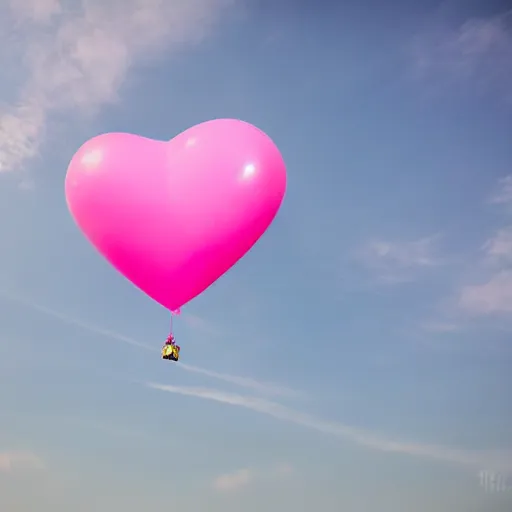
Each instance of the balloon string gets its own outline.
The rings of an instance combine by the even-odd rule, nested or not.
[[[172,336],[173,332],[173,315],[171,311],[170,320],[170,333]]]
[[[172,336],[173,332],[173,316],[182,314],[180,308],[176,308],[178,309],[172,310],[170,312],[170,333]]]

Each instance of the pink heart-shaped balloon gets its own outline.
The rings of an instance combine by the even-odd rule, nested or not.
[[[239,260],[256,242],[271,224],[281,205],[286,190],[286,168],[279,150],[268,136],[253,125],[233,119],[220,119],[199,124],[181,133],[169,142],[157,141],[131,134],[111,133],[98,136],[84,143],[71,160],[66,177],[65,188],[68,205],[74,219],[87,238],[114,267],[152,298],[170,310],[175,310],[202,292]]]

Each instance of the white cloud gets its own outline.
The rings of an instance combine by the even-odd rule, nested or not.
[[[446,25],[438,25],[415,39],[413,46],[414,72],[423,82],[433,84],[444,86],[451,85],[460,86],[461,84],[475,86],[477,90],[497,93],[504,96],[508,101],[512,101],[512,10],[494,17],[467,20],[459,26],[454,28]]]
[[[466,286],[460,291],[459,304],[461,308],[469,313],[477,315],[487,315],[495,313],[512,313],[512,271],[507,270],[495,274],[490,280],[483,284]]]
[[[159,353],[159,347],[143,343],[111,330],[84,322],[83,321],[33,302],[2,291],[0,289],[0,296],[7,300],[21,304],[61,321],[115,341],[118,341],[150,352]],[[295,398],[305,396],[301,392],[273,383],[260,381],[249,377],[232,375],[213,371],[195,366],[184,364],[180,362],[177,367],[189,372],[196,373],[242,387],[248,388],[263,394],[285,397]]]
[[[359,251],[359,256],[362,262],[377,274],[379,281],[391,284],[411,281],[417,277],[417,271],[421,269],[437,266],[445,263],[436,254],[436,245],[439,235],[434,235],[413,241],[393,241],[375,240],[368,243]]]
[[[507,322],[512,309],[512,225],[507,224],[499,228],[482,244],[480,253],[469,269],[470,280],[466,277],[465,282],[457,287],[450,298],[443,301],[441,305],[443,313],[437,321],[427,323],[422,326],[427,330],[441,332],[454,332],[461,329],[468,321],[493,315],[499,315]],[[497,189],[488,202],[508,207],[512,206],[512,175],[499,180]]]
[[[428,331],[440,333],[453,333],[461,331],[461,326],[459,323],[444,321],[433,321],[423,324],[423,328]]]
[[[281,463],[272,467],[264,469],[246,468],[223,474],[216,477],[213,482],[213,488],[220,492],[232,492],[242,489],[255,482],[269,479],[273,481],[280,480],[288,476],[294,472],[293,467],[287,463]]]
[[[512,226],[508,226],[498,230],[491,238],[489,238],[484,244],[483,249],[489,262],[495,265],[506,265],[512,263]]]
[[[8,451],[4,452],[0,452],[0,472],[5,472],[10,473],[19,470],[40,470],[45,468],[43,461],[37,456],[31,452],[19,451]]]
[[[479,470],[483,467],[492,467],[498,470],[508,471],[512,469],[512,453],[501,451],[468,451],[449,447],[391,440],[365,430],[345,425],[341,423],[328,421],[316,417],[284,406],[275,402],[254,397],[225,392],[213,389],[164,385],[153,383],[146,383],[150,388],[167,392],[200,398],[252,410],[259,413],[268,415],[277,419],[293,423],[322,433],[336,436],[374,450],[386,452],[404,454],[456,464],[475,470]]]
[[[482,316],[496,314],[512,314],[512,225],[506,225],[496,231],[482,246],[483,252],[482,264],[487,270],[487,278],[479,284],[468,284],[462,287],[458,295],[458,305],[461,310],[474,316]],[[499,181],[498,191],[491,197],[491,203],[508,206],[512,205],[512,176],[507,176]]]
[[[73,109],[89,115],[104,104],[118,100],[119,89],[132,65],[138,61],[159,52],[179,49],[185,43],[198,42],[204,37],[225,8],[231,6],[236,0],[83,0],[77,2],[53,0],[9,0],[10,12],[0,17],[0,44],[2,56],[9,61],[9,78],[15,75],[18,80],[19,97],[0,113],[0,172],[19,169],[26,160],[37,155],[44,136],[48,118],[53,113]]]
[[[490,202],[494,204],[507,205],[512,205],[512,175],[509,175],[499,180],[498,186],[498,190],[491,197]]]
[[[236,471],[218,476],[213,482],[213,486],[215,490],[223,492],[229,492],[237,490],[248,485],[255,477],[254,472],[250,469],[242,469]]]

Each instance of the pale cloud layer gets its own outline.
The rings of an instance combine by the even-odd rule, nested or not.
[[[461,327],[458,323],[454,322],[444,321],[431,321],[423,323],[422,327],[426,330],[431,332],[440,333],[454,333],[460,331]]]
[[[494,233],[482,246],[482,265],[487,275],[483,282],[466,284],[460,291],[458,299],[458,304],[462,311],[474,316],[482,316],[496,314],[512,314],[512,225],[506,225],[498,229]],[[491,203],[497,203],[509,208],[512,204],[512,176],[507,176],[499,181],[499,188],[491,198]]]
[[[464,286],[460,293],[459,304],[462,309],[472,314],[479,315],[487,315],[495,313],[512,313],[512,271],[503,271],[494,275],[486,282],[482,284]]]
[[[507,265],[512,263],[512,226],[507,226],[500,229],[490,238],[486,241],[483,247],[483,250],[489,263],[495,265]]]
[[[214,480],[212,485],[215,491],[226,493],[233,492],[245,488],[251,484],[267,480],[274,482],[281,480],[293,473],[293,467],[289,464],[285,463],[281,463],[269,468],[245,468],[219,475]]]
[[[179,49],[186,43],[195,43],[203,38],[225,9],[234,4],[234,0],[108,0],[80,0],[75,2],[62,0],[10,0],[7,5],[0,8],[0,56],[9,67],[11,80],[19,80],[15,87],[19,93],[12,103],[0,109],[0,172],[20,169],[26,160],[38,155],[50,115],[63,110],[75,110],[80,113],[90,115],[103,105],[117,100],[119,90],[130,68],[142,58],[152,58],[164,49],[168,56],[170,51]],[[13,49],[13,54],[6,55],[1,47]]]
[[[412,281],[418,276],[418,272],[427,268],[439,266],[445,262],[437,254],[437,243],[440,235],[433,235],[416,240],[408,241],[373,240],[364,245],[358,253],[361,262],[374,272],[378,280],[383,283],[394,284]]]
[[[473,86],[477,91],[498,94],[505,98],[507,102],[512,102],[512,10],[494,17],[470,19],[455,27],[439,24],[417,38],[413,46],[414,70],[424,86],[429,85],[439,90],[447,86]]]
[[[512,453],[500,450],[472,451],[442,446],[392,440],[366,430],[322,419],[290,408],[275,402],[255,397],[236,394],[214,389],[164,385],[155,383],[145,384],[150,388],[166,392],[205,399],[233,406],[241,407],[307,428],[325,434],[333,435],[367,448],[383,452],[409,455],[462,466],[474,471],[487,467],[494,468],[498,471],[512,471]]]
[[[216,477],[213,483],[213,486],[215,490],[223,492],[229,492],[237,490],[241,488],[245,487],[251,483],[255,476],[253,470],[249,469],[242,469],[233,472],[220,475]]]
[[[506,326],[511,321],[512,305],[512,228],[508,214],[512,209],[512,176],[506,176],[498,181],[497,186],[485,203],[488,205],[499,204],[503,209],[502,225],[497,227],[491,232],[478,249],[476,255],[468,256],[464,263],[464,276],[455,278],[459,281],[454,287],[449,297],[445,297],[440,303],[438,316],[421,325],[422,329],[434,333],[452,334],[475,326],[475,321],[484,320],[488,317],[494,320],[504,321]],[[495,324],[501,328],[504,324],[500,322]]]
[[[38,456],[31,452],[19,451],[7,451],[5,452],[0,452],[0,472],[4,472],[11,473],[16,471],[33,470],[41,470],[45,468],[43,461]]]
[[[498,184],[497,189],[494,194],[490,198],[490,203],[495,204],[504,205],[510,207],[512,204],[512,175],[508,175],[501,179],[500,179]]]
[[[53,16],[61,13],[62,9],[60,0],[10,0],[8,2],[13,13],[18,20],[29,21],[37,23],[48,23]]]

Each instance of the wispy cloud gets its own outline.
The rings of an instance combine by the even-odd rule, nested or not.
[[[481,245],[476,256],[466,262],[464,276],[459,276],[459,282],[448,297],[444,298],[439,305],[439,313],[437,319],[421,324],[424,330],[441,333],[451,333],[464,330],[469,326],[475,327],[475,321],[494,316],[493,320],[497,320],[497,315],[508,324],[508,318],[512,310],[512,228],[509,217],[505,214],[504,219],[505,223],[494,230]],[[512,206],[512,176],[508,176],[499,180],[495,191],[485,202],[489,204],[498,204],[508,208]],[[500,328],[505,327],[500,323]]]
[[[497,273],[489,280],[483,284],[469,285],[462,288],[459,299],[459,306],[469,313],[477,315],[487,315],[495,313],[512,313],[512,271],[508,270]]]
[[[36,303],[14,295],[13,294],[0,291],[0,296],[9,301],[18,303],[47,315],[65,323],[72,325],[103,337],[120,342],[151,352],[158,353],[158,348],[138,341],[111,330],[91,324]],[[189,372],[199,374],[231,384],[241,387],[251,389],[262,394],[293,398],[304,397],[303,393],[278,384],[260,381],[249,377],[239,376],[217,372],[199,367],[178,362],[177,367]]]
[[[412,241],[396,241],[374,240],[364,245],[358,253],[359,258],[368,268],[374,272],[380,282],[390,284],[408,282],[415,279],[419,270],[440,265],[445,263],[436,253],[436,243],[439,238],[439,234]]]
[[[328,421],[287,407],[275,402],[255,397],[229,393],[213,389],[163,385],[155,383],[147,383],[147,387],[161,391],[195,397],[244,408],[323,433],[333,435],[347,440],[368,448],[384,452],[403,454],[425,458],[460,465],[476,471],[484,467],[492,467],[498,470],[508,471],[512,469],[512,453],[500,451],[469,451],[442,446],[391,440],[362,429],[345,425],[341,423]]]
[[[250,469],[241,469],[233,472],[220,475],[214,479],[213,486],[215,490],[223,492],[231,492],[247,486],[255,477],[255,473]]]
[[[429,322],[425,322],[422,326],[424,330],[432,332],[443,333],[452,333],[457,332],[461,330],[461,325],[455,322],[439,321],[433,321]]]
[[[505,205],[509,206],[512,205],[512,174],[504,177],[499,180],[497,189],[495,193],[490,197],[490,203],[493,204]]]
[[[483,246],[483,251],[488,262],[494,265],[508,265],[512,263],[512,226],[506,226],[506,227],[499,229],[492,237],[487,240]]]
[[[294,390],[280,385],[267,382],[261,382],[251,378],[224,374],[189,365],[184,363],[180,363],[179,366],[185,370],[203,375],[242,387],[249,388],[259,393],[285,397],[295,398],[304,397],[304,393],[300,391]]]
[[[291,464],[284,462],[277,464],[273,469],[271,473],[277,476],[286,476],[290,475],[294,473],[294,468]]]
[[[480,267],[484,269],[486,276],[480,283],[468,283],[461,288],[458,298],[458,305],[462,311],[475,316],[481,316],[495,314],[510,314],[512,310],[512,225],[505,225],[494,232],[482,246],[482,259]],[[498,190],[491,197],[491,203],[508,206],[512,205],[512,176],[507,176],[499,181]]]
[[[207,335],[216,337],[222,334],[219,331],[216,327],[206,320],[197,315],[186,312],[188,313],[182,315],[185,322],[192,328],[197,331],[203,332]]]
[[[0,171],[18,170],[26,160],[37,155],[51,114],[66,110],[73,110],[90,115],[103,105],[117,100],[119,90],[129,70],[136,62],[145,58],[153,58],[162,50],[170,51],[180,49],[184,43],[196,43],[206,35],[225,8],[234,4],[235,0],[189,0],[185,2],[153,0],[81,0],[77,2],[53,0],[10,0],[0,11],[0,47],[8,48],[17,55],[0,53],[4,63],[9,63],[9,80],[17,80],[16,89],[20,91],[18,99],[0,113]]]
[[[285,463],[281,463],[269,468],[260,469],[256,468],[246,468],[219,475],[213,481],[213,488],[217,491],[226,493],[236,491],[246,487],[252,483],[266,479],[270,479],[273,481],[279,480],[293,473],[293,467],[289,464]]]
[[[21,451],[7,451],[5,452],[0,452],[0,472],[13,472],[19,470],[40,470],[45,468],[43,461],[38,456],[31,452]]]
[[[512,10],[493,17],[469,19],[457,27],[439,24],[417,37],[413,45],[414,72],[423,82],[439,88],[462,85],[476,87],[478,91],[486,91],[500,94],[508,101],[512,101]]]

